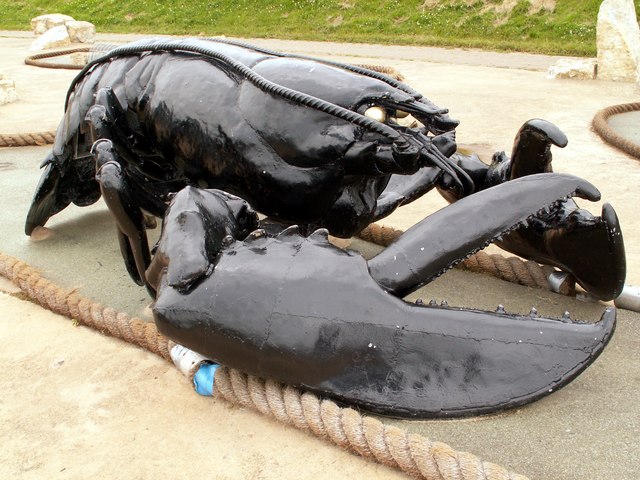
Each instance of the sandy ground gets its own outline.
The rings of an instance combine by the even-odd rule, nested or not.
[[[9,283],[0,283],[2,362],[0,408],[0,478],[165,478],[207,476],[214,478],[402,478],[398,473],[366,461],[254,413],[197,396],[175,368],[150,354],[71,323],[22,299]],[[554,151],[554,169],[579,175],[594,183],[619,214],[626,240],[628,261],[628,283],[640,285],[640,233],[635,210],[639,204],[640,169],[637,161],[602,143],[589,127],[594,112],[609,105],[637,100],[636,86],[606,82],[545,81],[544,72],[556,59],[541,56],[408,47],[390,47],[273,41],[258,41],[273,48],[329,56],[356,63],[390,65],[401,71],[411,84],[462,121],[457,133],[459,141],[485,153],[509,148],[518,127],[529,118],[542,117],[559,124],[571,140],[567,149]],[[636,400],[640,385],[640,317],[636,314],[620,311],[618,331],[602,357],[569,387],[531,406],[502,415],[462,421],[434,422],[389,422],[471,452],[535,478],[637,478],[637,460],[640,456],[640,412]],[[0,196],[7,206],[0,216],[4,228],[0,250],[34,264],[51,279],[99,301],[141,316],[149,298],[129,281],[119,259],[111,221],[101,204],[85,209],[69,208],[50,222],[53,238],[35,244],[22,235],[22,223],[38,175],[37,167],[48,147],[0,149]],[[21,64],[31,40],[22,33],[0,32],[0,72],[16,80],[20,102],[0,107],[0,133],[55,129],[62,113],[64,93],[75,72],[27,67]],[[505,302],[509,311],[527,310],[532,304],[557,316],[568,308],[578,318],[595,319],[603,307],[521,287],[480,276],[451,271],[426,293],[454,304],[486,308]],[[404,229],[445,203],[435,194],[403,209],[383,223]],[[124,40],[122,36],[104,36],[103,41]],[[599,204],[589,208],[597,213]]]

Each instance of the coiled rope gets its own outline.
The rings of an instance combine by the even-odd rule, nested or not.
[[[385,425],[377,419],[363,416],[353,409],[340,407],[332,401],[273,381],[259,378],[221,366],[215,374],[214,397],[255,410],[269,417],[310,433],[351,452],[401,471],[416,478],[431,480],[528,480],[523,476],[510,472],[501,466],[481,460],[473,454],[457,451],[444,443],[431,441],[421,435],[411,434],[399,428]],[[93,302],[74,291],[64,290],[43,277],[37,270],[16,258],[0,253],[0,274],[14,283],[33,301],[52,311],[111,336],[139,346],[168,360],[173,343],[158,332],[153,322],[147,322]]]
[[[618,134],[608,123],[608,118],[614,115],[634,111],[640,110],[640,102],[635,103],[631,103],[615,105],[605,108],[597,112],[592,121],[592,126],[595,132],[606,142],[614,146],[628,154],[640,159],[640,145]]]

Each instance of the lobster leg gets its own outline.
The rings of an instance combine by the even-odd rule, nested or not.
[[[161,238],[151,264],[146,272],[146,280],[157,291],[161,276],[166,274],[167,284],[185,294],[215,266],[217,256],[224,245],[233,239],[242,239],[258,227],[258,217],[246,201],[225,192],[186,187],[174,196],[164,218]]]
[[[144,215],[132,196],[124,174],[111,140],[101,139],[95,142],[92,151],[96,161],[97,171],[96,176],[105,202],[116,220],[119,243],[126,267],[131,277],[140,285],[146,284],[144,274],[150,263],[150,252],[144,222]],[[153,295],[153,290],[149,288],[147,283],[148,291]]]
[[[390,215],[397,208],[418,198],[434,188],[437,180],[442,173],[439,169],[429,166],[425,166],[412,175],[406,176],[396,175],[392,175],[382,194],[378,197],[373,222]]]
[[[106,204],[116,220],[119,244],[126,268],[133,280],[140,285],[145,284],[152,295],[156,292],[145,282],[145,272],[151,260],[143,213],[124,172],[123,162],[114,145],[126,135],[126,128],[124,122],[124,115],[111,89],[100,89],[96,96],[96,103],[87,111],[86,119],[90,126],[95,139],[91,152],[96,162],[96,177]]]

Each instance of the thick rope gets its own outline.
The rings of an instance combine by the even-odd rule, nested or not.
[[[410,434],[396,427],[385,425],[377,419],[361,416],[356,410],[340,407],[333,402],[273,381],[259,378],[221,366],[215,374],[214,397],[255,410],[267,416],[310,433],[347,450],[390,467],[398,469],[416,478],[435,480],[528,480],[523,476],[512,473],[499,465],[483,461],[469,453],[456,451],[444,443],[433,442],[419,435]],[[0,252],[0,273],[19,287],[34,301],[44,307],[104,333],[144,348],[170,361],[172,342],[158,333],[154,323],[140,320],[93,302],[72,290],[66,291],[42,277],[38,271],[24,262]]]
[[[461,269],[479,273],[487,273],[506,281],[530,287],[548,290],[552,290],[548,280],[549,275],[554,271],[553,267],[541,265],[532,261],[526,261],[516,257],[507,257],[497,254],[489,254],[481,251],[472,255],[456,266]],[[404,232],[400,230],[375,224],[371,224],[358,234],[359,238],[385,247],[389,245]],[[569,285],[564,285],[559,293],[566,295],[575,293]]]
[[[634,111],[640,110],[640,102],[635,103],[621,104],[608,107],[597,112],[592,121],[592,126],[595,132],[599,134],[604,141],[618,148],[628,154],[640,159],[640,145],[627,139],[616,132],[608,123],[608,118],[614,115]]]
[[[74,47],[76,48],[71,48],[42,53],[29,56],[25,58],[25,64],[44,68],[65,69],[75,69],[80,70],[85,66],[65,63],[43,61],[45,59],[68,55],[75,53],[87,53],[92,51],[92,47]]]
[[[433,479],[486,480],[490,479],[513,480],[523,480],[527,477],[508,472],[502,466],[482,461],[472,454],[456,451],[444,443],[433,442],[419,435],[410,434],[399,428],[385,425],[375,418],[362,416],[355,409],[338,407],[335,403],[307,392],[303,393],[289,386],[247,375],[236,370],[220,367],[215,374],[215,396],[260,412],[267,416],[313,434],[361,456],[402,471],[416,478]]]
[[[0,274],[14,283],[34,301],[44,307],[52,311],[111,336],[142,347],[170,361],[170,351],[172,344],[167,338],[158,333],[154,323],[130,317],[126,314],[93,302],[72,290],[66,291],[41,276],[39,272],[24,262],[4,254],[0,253]]]
[[[11,147],[34,146],[41,146],[54,143],[55,135],[56,131],[48,131],[46,132],[38,132],[19,134],[0,134],[0,147]]]

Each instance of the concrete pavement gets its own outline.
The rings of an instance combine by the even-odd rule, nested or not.
[[[6,367],[0,375],[5,392],[0,398],[0,431],[6,440],[0,448],[0,475],[4,478],[148,478],[194,477],[203,473],[214,478],[402,478],[387,468],[371,464],[251,412],[198,397],[174,368],[152,355],[69,322],[18,298],[9,285],[0,284],[0,335],[5,341],[0,356]],[[588,127],[594,113],[605,106],[636,100],[636,86],[606,82],[547,81],[543,72],[555,60],[548,57],[449,50],[257,40],[270,48],[331,56],[344,61],[395,66],[415,88],[462,120],[457,139],[485,153],[510,148],[515,132],[528,117],[544,117],[560,125],[570,137],[568,148],[554,151],[554,169],[580,175],[595,184],[619,212],[628,249],[629,283],[640,284],[640,234],[636,219],[639,202],[640,164],[603,143]],[[598,361],[568,387],[532,405],[498,415],[458,421],[385,421],[477,455],[535,479],[638,478],[637,467],[640,456],[640,315],[621,310],[616,335]],[[48,147],[0,149],[0,195],[6,207],[0,211],[3,228],[0,250],[39,267],[47,277],[107,305],[142,316],[149,297],[129,280],[120,259],[112,222],[101,203],[88,208],[70,207],[50,221],[51,237],[37,243],[22,235],[24,216],[39,175],[38,166]],[[16,80],[20,102],[0,107],[0,133],[54,129],[61,117],[65,91],[76,72],[40,69],[21,64],[31,40],[24,33],[0,32],[0,72]],[[542,313],[558,316],[570,309],[572,317],[595,321],[603,307],[465,272],[451,271],[417,295],[448,300],[449,304],[486,309],[504,303],[508,311],[528,312],[532,304]],[[404,229],[444,203],[436,194],[404,208],[382,223]],[[133,37],[102,35],[100,41],[128,40]]]

